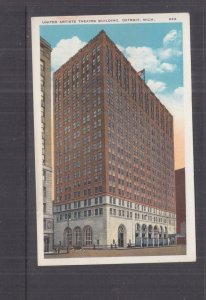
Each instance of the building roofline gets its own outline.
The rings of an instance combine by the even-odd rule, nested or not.
[[[117,46],[111,39],[108,35],[105,30],[101,30],[98,34],[91,39],[75,54],[63,64],[54,72],[54,75],[64,66],[77,55],[85,49],[88,45],[89,44],[94,41],[101,35],[105,35],[107,39],[115,48],[122,56],[123,54],[123,56],[125,60],[129,65],[130,66],[132,71],[135,72],[138,77],[138,78],[143,85],[147,88],[148,92],[150,92],[160,103],[167,111],[172,118],[173,118],[173,115],[171,113],[161,101],[141,77],[137,75],[138,71],[133,67],[131,63],[125,56],[122,52]]]
[[[47,48],[49,48],[50,51],[52,51],[52,48],[50,43],[41,36],[40,37],[40,43],[44,44]]]
[[[63,64],[54,72],[54,74],[56,73],[71,60],[74,59],[75,55],[76,56],[85,49],[88,45],[89,44],[97,39],[100,35],[104,33],[104,34],[108,37],[105,31],[103,30],[101,30],[98,34],[87,42],[86,45],[85,45],[81,48],[78,50],[78,52],[71,57]]]

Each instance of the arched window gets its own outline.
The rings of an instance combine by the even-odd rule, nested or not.
[[[147,228],[146,224],[143,224],[142,227],[142,238],[146,237],[147,229]]]
[[[162,226],[160,226],[160,230],[159,234],[160,232],[160,237],[163,237],[164,235],[164,230]]]
[[[146,233],[147,231],[147,227],[144,223],[142,226],[142,232]]]
[[[165,229],[164,237],[167,238],[168,234],[168,231],[166,226]]]
[[[152,238],[153,228],[152,224],[151,226],[150,224],[148,227],[148,237],[151,238]]]
[[[154,229],[154,235],[156,238],[159,233],[158,225],[157,227],[155,224]]]
[[[141,229],[140,223],[139,225],[138,222],[135,226],[135,236],[136,238],[140,237]]]
[[[136,232],[140,232],[141,230],[140,224],[137,223],[135,227],[136,231]]]
[[[82,240],[81,229],[80,227],[76,227],[74,230],[73,234],[74,236],[74,245],[77,246],[81,246],[82,244]]]
[[[84,245],[87,246],[91,246],[92,244],[93,237],[92,234],[92,230],[91,226],[86,226],[84,229]]]
[[[124,247],[126,243],[126,230],[124,225],[120,225],[118,228],[118,246],[120,247]]]
[[[149,225],[148,230],[149,233],[152,233],[153,229],[152,225]]]
[[[72,246],[72,232],[71,228],[67,227],[64,231],[64,244],[66,247],[71,246]]]

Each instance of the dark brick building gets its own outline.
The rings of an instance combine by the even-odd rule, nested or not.
[[[95,204],[96,199],[103,199],[101,203],[113,205],[108,214],[120,218],[141,219],[138,224],[148,226],[148,234],[150,222],[153,231],[164,232],[167,236],[168,232],[175,233],[176,220],[174,161],[173,117],[152,92],[121,52],[105,33],[103,30],[74,56],[54,73],[54,153],[55,177],[54,188],[55,198],[54,205],[58,223],[68,217],[63,211],[68,212],[72,219],[84,219],[84,211],[76,211],[74,210],[86,206],[89,201]],[[117,200],[119,206],[134,210],[127,213],[123,210],[116,211]],[[141,210],[144,214],[138,214]]]

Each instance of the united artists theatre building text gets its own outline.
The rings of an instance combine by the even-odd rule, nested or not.
[[[125,247],[129,244],[144,246],[167,244],[168,236],[176,233],[176,214],[175,191],[173,117],[152,92],[120,51],[104,32],[103,30],[74,56],[54,73],[54,179],[54,241],[55,245],[76,246],[110,245],[115,244],[119,247]]]

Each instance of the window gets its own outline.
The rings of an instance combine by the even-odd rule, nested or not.
[[[46,187],[43,187],[43,195],[45,198],[47,194],[46,191]]]
[[[45,62],[41,60],[40,64],[41,62],[41,71],[44,71],[45,69]]]
[[[84,230],[84,245],[87,246],[91,246],[92,244],[92,228],[90,226],[86,226]]]
[[[99,208],[99,215],[103,215],[103,208]]]
[[[43,180],[46,181],[46,172],[47,171],[43,170]]]
[[[81,228],[80,227],[76,227],[74,230],[74,240],[75,246],[81,246],[82,240]]]
[[[46,213],[46,203],[43,203],[43,213]]]
[[[46,230],[46,220],[44,218],[44,230]]]

